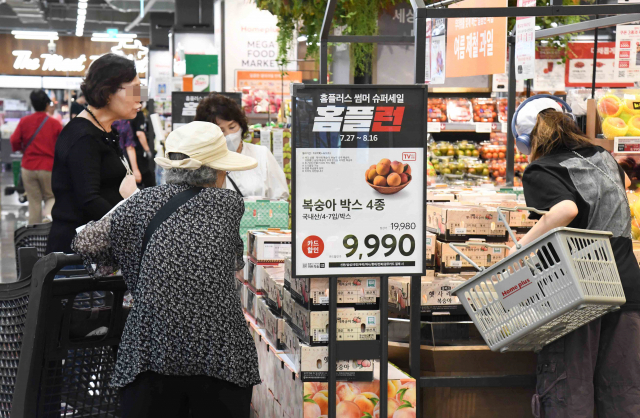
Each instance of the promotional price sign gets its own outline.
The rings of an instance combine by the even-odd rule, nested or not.
[[[640,80],[640,25],[616,25],[616,32],[615,68],[615,75],[618,81]]]
[[[212,93],[204,92],[172,92],[171,97],[172,101],[171,105],[172,115],[172,130],[191,122],[195,119],[196,111],[198,105],[200,101]],[[233,99],[242,107],[241,97],[241,93],[217,93]]]
[[[426,85],[406,86],[357,86],[295,85],[293,95],[293,197],[292,207],[293,223],[293,275],[303,277],[425,274],[425,189]]]
[[[534,78],[535,70],[534,66],[535,52],[535,17],[516,17],[516,39],[515,50],[516,80],[524,80]],[[535,7],[537,0],[517,0],[517,7]]]
[[[568,87],[591,87],[592,83],[594,44],[593,42],[569,42],[565,71],[565,85]],[[625,82],[620,82],[617,78],[615,64],[615,42],[599,42],[597,50],[596,75],[596,87],[633,87],[634,83]]]

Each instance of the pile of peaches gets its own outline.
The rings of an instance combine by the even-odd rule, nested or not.
[[[411,177],[411,167],[407,164],[396,161],[391,162],[389,159],[384,158],[376,165],[372,165],[366,170],[365,177],[369,183],[379,187],[395,187],[403,185],[410,181]]]
[[[411,379],[403,380],[389,380],[387,385],[388,407],[388,413],[380,415],[379,399],[380,393],[380,382],[376,380],[372,382],[338,382],[336,389],[336,418],[360,418],[364,417],[379,418],[416,418],[416,397],[415,380]],[[304,382],[304,418],[323,418],[328,416],[328,383],[314,382]]]

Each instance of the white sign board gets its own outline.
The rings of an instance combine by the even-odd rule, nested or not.
[[[615,57],[615,75],[617,80],[625,82],[633,81],[637,82],[640,81],[640,25],[617,25],[616,30]]]
[[[535,17],[516,17],[516,35],[515,54],[516,80],[520,80],[533,79],[535,74],[535,69],[534,65],[535,57]],[[537,0],[517,0],[517,7],[535,7]]]
[[[293,274],[300,277],[388,275],[423,274],[425,267],[425,179],[424,154],[426,86],[368,87],[307,86],[294,92],[294,124],[293,128],[295,177],[293,211]],[[330,95],[341,98],[330,105],[327,99]]]
[[[236,91],[236,81],[233,76],[239,70],[268,70],[275,71],[279,70],[277,61],[278,53],[277,37],[279,30],[277,26],[277,17],[265,10],[261,10],[252,2],[235,0],[224,2],[225,42],[225,61],[224,65],[226,77],[225,82],[225,91],[230,92]],[[289,59],[289,63],[286,69],[293,71],[297,69],[297,42],[294,38]]]

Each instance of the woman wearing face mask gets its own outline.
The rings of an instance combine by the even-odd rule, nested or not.
[[[248,123],[246,115],[240,106],[233,100],[224,96],[214,93],[201,101],[197,108],[195,120],[213,123],[219,126],[225,136],[227,144],[229,150],[256,159],[259,167],[251,170],[231,173],[227,174],[226,188],[235,190],[244,197],[254,196],[277,200],[288,200],[289,192],[284,172],[278,164],[270,150],[263,146],[256,145],[242,141],[248,132]]]
[[[87,102],[87,108],[68,123],[60,134],[55,149],[52,177],[52,188],[56,201],[52,211],[53,222],[47,245],[47,253],[54,252],[71,253],[71,242],[76,234],[76,228],[89,222],[99,220],[124,198],[128,198],[136,189],[135,180],[120,148],[117,134],[110,128],[117,119],[134,119],[141,106],[140,81],[133,61],[115,54],[106,54],[92,63],[88,70],[81,88]]]

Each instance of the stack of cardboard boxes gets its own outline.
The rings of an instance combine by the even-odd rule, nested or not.
[[[237,286],[256,346],[260,371],[263,383],[254,387],[252,403],[254,415],[260,418],[318,418],[328,413],[328,378],[329,278],[294,278],[291,274],[290,251],[290,234],[286,231],[248,231],[245,270],[237,274]],[[380,278],[338,278],[338,340],[376,340],[380,338]],[[373,416],[379,397],[379,381],[377,377],[380,364],[368,359],[341,361],[336,365],[339,379],[336,399],[338,418]],[[389,364],[389,411],[401,408],[408,417],[415,416],[415,380]]]

